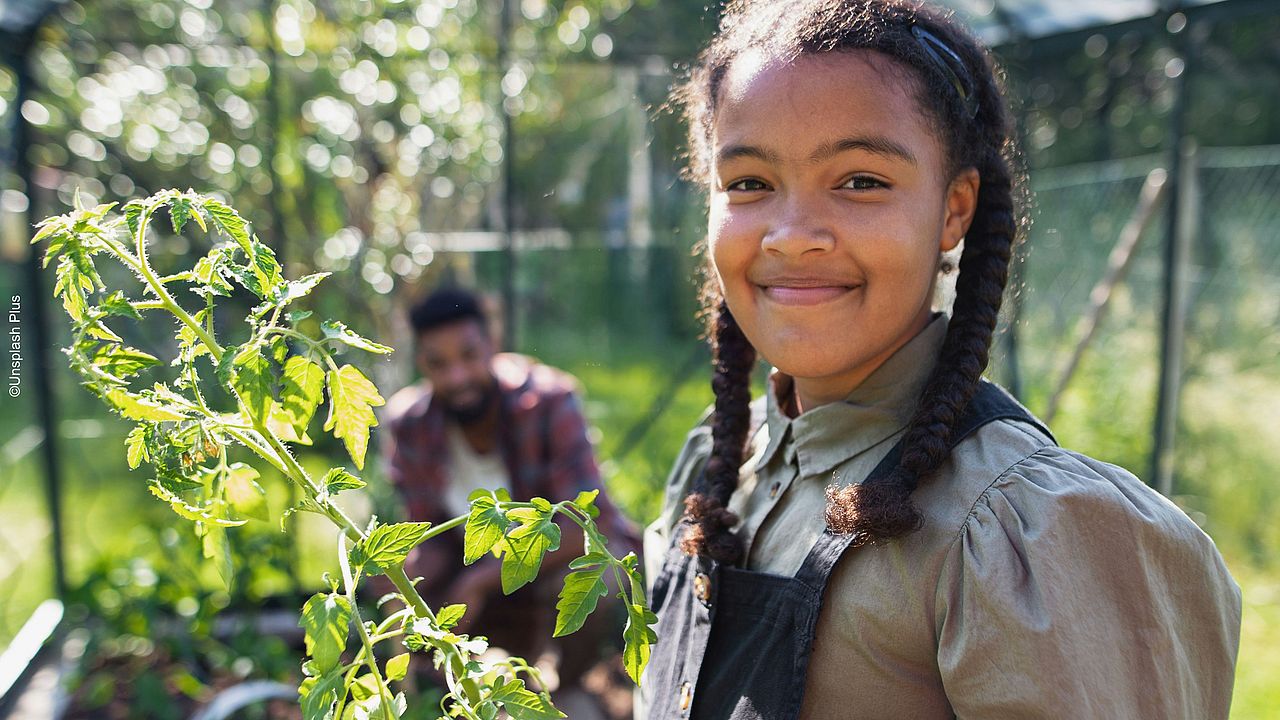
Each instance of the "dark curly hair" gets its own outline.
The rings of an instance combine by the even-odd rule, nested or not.
[[[948,457],[953,427],[976,392],[985,369],[1015,243],[1023,222],[1023,190],[1000,71],[983,46],[949,14],[922,3],[905,0],[734,0],[726,7],[719,30],[673,97],[689,124],[689,177],[704,184],[709,180],[713,122],[719,89],[733,61],[746,51],[758,51],[783,60],[806,54],[871,50],[892,58],[913,77],[917,104],[940,138],[952,176],[972,167],[981,177],[976,212],[964,240],[951,318],[937,364],[927,381],[903,439],[903,453],[894,471],[871,482],[827,488],[826,522],[834,532],[855,534],[855,544],[886,540],[912,532],[922,525],[922,518],[910,494]],[[702,297],[714,353],[713,446],[703,482],[686,500],[686,518],[692,525],[683,542],[684,551],[732,564],[741,560],[742,544],[732,530],[738,519],[725,507],[737,484],[749,431],[749,379],[757,355],[726,307],[711,272]]]

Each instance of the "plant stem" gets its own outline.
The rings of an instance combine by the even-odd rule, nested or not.
[[[145,237],[148,224],[156,206],[154,206],[141,214],[136,239],[138,262],[136,268],[150,289],[154,292],[161,303],[185,325],[192,330],[209,349],[216,362],[220,360],[224,351],[214,338],[176,302],[156,276],[149,265],[145,251]]]

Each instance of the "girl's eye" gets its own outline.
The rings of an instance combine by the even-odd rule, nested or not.
[[[855,175],[847,180],[841,187],[845,189],[862,190],[870,190],[890,187],[887,183],[872,176],[860,175]]]
[[[755,192],[767,190],[768,186],[762,181],[756,178],[743,178],[731,182],[725,185],[725,189],[731,192],[735,191],[740,192]]]

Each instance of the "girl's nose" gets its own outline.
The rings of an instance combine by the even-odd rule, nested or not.
[[[824,214],[812,204],[788,201],[763,238],[762,247],[764,251],[790,256],[797,256],[812,252],[827,252],[835,247],[835,234]]]

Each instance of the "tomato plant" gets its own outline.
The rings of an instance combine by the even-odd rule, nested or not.
[[[325,272],[287,280],[271,249],[259,241],[243,216],[217,198],[169,189],[125,204],[117,214],[114,203],[84,209],[77,198],[72,212],[42,221],[32,242],[47,242],[45,266],[56,259],[56,293],[73,323],[73,341],[66,351],[85,386],[118,414],[136,424],[125,441],[129,467],[151,466],[150,491],[193,525],[204,552],[229,584],[231,568],[226,532],[252,519],[268,520],[260,467],[271,466],[302,490],[302,501],[282,514],[281,527],[295,511],[323,515],[335,524],[340,577],[324,577],[330,591],[311,596],[300,612],[307,653],[299,695],[306,720],[396,719],[406,711],[407,698],[392,686],[407,676],[412,654],[428,656],[443,675],[448,689],[440,708],[446,717],[492,720],[501,710],[516,720],[563,718],[543,689],[537,670],[520,658],[482,662],[486,639],[453,632],[466,606],[428,607],[402,568],[415,545],[462,526],[466,564],[492,553],[501,558],[502,589],[508,594],[535,579],[546,554],[560,547],[560,522],[570,521],[584,532],[585,554],[572,562],[559,597],[554,635],[576,632],[608,591],[605,577],[613,578],[626,609],[624,664],[633,681],[639,679],[655,637],[635,554],[615,558],[595,524],[594,492],[554,503],[541,497],[518,503],[503,491],[473,493],[469,513],[435,526],[420,522],[355,524],[333,501],[340,493],[365,486],[347,467],[333,467],[321,478],[312,477],[296,460],[290,447],[309,444],[319,410],[328,401],[322,430],[341,440],[357,471],[363,470],[375,408],[384,403],[379,391],[357,366],[338,359],[353,351],[386,355],[391,349],[361,336],[336,319],[319,321],[298,305],[327,277]],[[175,234],[192,224],[213,237],[210,249],[188,269],[163,276],[154,269],[149,254],[150,226],[163,208]],[[174,322],[174,344],[158,355],[129,345],[115,330],[150,313],[168,314]],[[356,596],[363,577],[386,575],[404,607],[383,617],[364,618]],[[95,264],[105,258],[130,270],[137,283],[131,288],[108,288]],[[241,322],[228,322],[227,298],[249,292],[256,302]],[[406,651],[379,664],[376,646],[398,641]],[[353,630],[358,643],[347,647]]]

